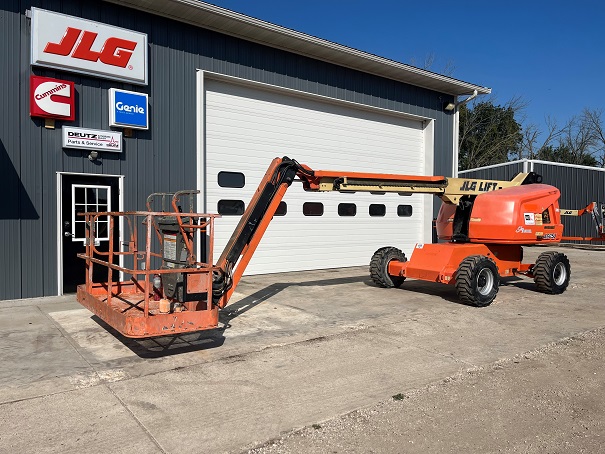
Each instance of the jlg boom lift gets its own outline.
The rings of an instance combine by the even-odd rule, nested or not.
[[[436,244],[417,244],[409,260],[398,248],[382,247],[372,256],[369,272],[374,282],[381,287],[399,287],[407,277],[454,285],[461,302],[477,306],[488,306],[497,295],[500,277],[521,275],[533,278],[539,290],[553,294],[563,293],[569,284],[570,265],[566,255],[556,252],[543,252],[533,264],[522,263],[524,245],[559,243],[563,237],[562,214],[578,216],[590,212],[597,223],[598,236],[592,239],[605,239],[602,215],[594,203],[582,210],[559,210],[559,189],[541,183],[541,177],[532,173],[518,175],[511,181],[474,180],[436,176],[416,176],[315,170],[286,157],[274,159],[216,264],[197,261],[195,253],[195,238],[197,233],[206,238],[208,257],[212,260],[215,215],[193,213],[193,196],[199,191],[183,191],[172,194],[152,194],[148,199],[146,212],[86,213],[87,237],[86,253],[79,256],[86,260],[86,283],[78,287],[77,300],[119,332],[129,337],[148,337],[211,329],[218,326],[218,311],[226,306],[289,186],[298,178],[306,191],[383,192],[435,194],[443,201],[436,223],[439,238],[448,242]],[[96,251],[94,238],[97,220],[110,218],[109,252]],[[120,251],[113,240],[113,229],[122,217],[129,233],[128,251]],[[107,282],[93,283],[93,269],[97,266],[107,267]],[[138,237],[142,219],[145,232],[143,248],[139,248]],[[128,281],[115,280],[118,271],[129,277]],[[131,266],[119,266],[115,261],[120,257]],[[154,235],[159,245],[159,253],[152,249]],[[159,200],[163,203],[161,211],[152,211]],[[188,198],[189,212],[182,207]],[[169,198],[172,210],[165,209]]]

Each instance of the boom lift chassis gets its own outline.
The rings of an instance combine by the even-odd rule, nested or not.
[[[147,201],[147,211],[84,213],[87,229],[86,253],[77,255],[85,260],[86,282],[77,289],[78,301],[124,336],[138,338],[193,332],[218,327],[218,311],[226,306],[289,186],[298,178],[308,191],[427,193],[436,195],[444,201],[437,224],[439,235],[450,242],[439,244],[417,244],[410,260],[397,248],[385,247],[375,252],[370,264],[371,277],[378,286],[398,287],[407,277],[455,285],[460,299],[467,304],[482,306],[490,304],[497,293],[500,276],[523,275],[534,278],[539,289],[548,293],[561,293],[568,285],[570,274],[569,262],[563,254],[552,252],[542,253],[535,264],[522,264],[522,244],[558,243],[562,236],[558,204],[559,190],[547,185],[535,185],[550,205],[538,206],[533,202],[516,208],[520,212],[531,210],[544,231],[538,232],[516,227],[518,219],[499,229],[494,237],[481,231],[475,213],[481,214],[480,199],[490,206],[499,199],[488,201],[486,195],[509,195],[514,199],[534,201],[537,197],[521,186],[532,186],[541,179],[534,174],[520,174],[511,181],[472,180],[430,176],[417,176],[313,170],[286,157],[273,160],[216,264],[197,261],[195,241],[205,241],[207,257],[212,261],[215,219],[221,216],[194,212],[194,198],[199,191],[151,194]],[[99,219],[109,219],[109,252],[100,252],[95,246],[95,226]],[[125,252],[114,240],[115,226],[125,225],[127,244]],[[582,210],[562,210],[564,214],[577,216],[589,211],[597,221],[598,208],[593,204]],[[107,267],[107,282],[93,282],[93,267]],[[602,217],[598,237],[593,239],[605,239]],[[484,231],[494,232],[488,221]],[[157,203],[161,201],[161,211],[154,211]],[[127,279],[113,279],[118,273]],[[484,222],[491,216],[483,211]],[[188,212],[183,206],[188,199]]]

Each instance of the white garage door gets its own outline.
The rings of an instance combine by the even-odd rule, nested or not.
[[[205,80],[205,153],[206,211],[214,213],[243,201],[247,205],[272,159],[276,157],[287,156],[316,169],[410,174],[425,175],[425,153],[423,123],[376,110],[372,111],[324,101],[317,97],[302,97],[286,92],[211,80]],[[301,183],[294,182],[285,195],[286,215],[274,217],[245,274],[255,274],[366,265],[377,248],[384,246],[397,246],[409,255],[414,244],[423,241],[430,212],[425,217],[425,195],[310,193],[303,191]],[[215,261],[223,249],[241,216],[231,215],[218,219],[215,240]],[[243,187],[220,187],[218,177],[222,171],[221,183],[225,186],[241,186],[242,174],[246,181]],[[304,211],[316,214],[305,216]]]

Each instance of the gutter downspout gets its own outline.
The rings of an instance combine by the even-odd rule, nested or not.
[[[465,104],[469,102],[478,96],[478,91],[476,90],[474,90],[473,94],[463,101],[457,102],[455,104],[456,109],[460,106]]]

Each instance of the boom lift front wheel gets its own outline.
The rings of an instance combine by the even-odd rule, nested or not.
[[[402,276],[393,276],[388,273],[388,267],[390,262],[394,260],[401,262],[406,262],[407,260],[406,256],[400,249],[393,247],[384,247],[377,250],[372,257],[370,264],[370,275],[375,284],[384,288],[400,287],[406,278]]]
[[[569,261],[565,254],[550,251],[541,253],[538,258],[532,270],[534,276],[534,280],[539,290],[544,293],[553,294],[559,294],[563,293],[569,284],[571,271]]]
[[[500,277],[495,262],[491,259],[482,255],[474,255],[466,258],[461,262],[456,273],[456,288],[459,299],[464,303],[478,307],[482,307],[487,306],[493,302],[499,289]]]

